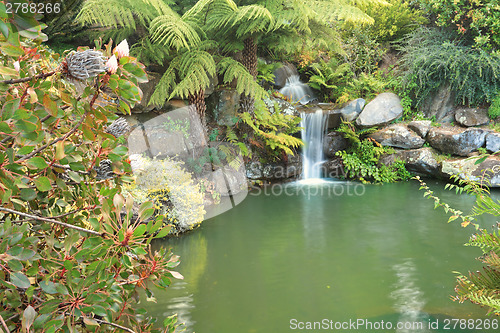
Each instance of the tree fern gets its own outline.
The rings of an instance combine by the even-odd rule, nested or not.
[[[256,99],[262,99],[267,97],[268,93],[257,83],[253,77],[241,63],[229,57],[224,57],[218,64],[218,70],[223,76],[223,81],[228,84],[236,79],[236,90],[241,94],[246,94]]]

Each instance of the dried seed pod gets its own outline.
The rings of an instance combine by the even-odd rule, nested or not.
[[[93,50],[84,50],[86,51],[72,52],[66,57],[65,64],[63,71],[71,77],[80,80],[84,80],[90,77],[94,77],[103,72],[108,68],[105,65],[107,59],[101,52]]]
[[[99,166],[93,167],[96,172],[96,179],[99,180],[103,180],[111,178],[115,175],[112,169],[112,164],[110,160],[104,160],[100,161]]]
[[[105,131],[110,134],[116,137],[118,137],[130,131],[130,126],[124,118],[119,118],[114,121],[107,127]]]

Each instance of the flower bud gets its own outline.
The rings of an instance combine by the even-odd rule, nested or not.
[[[122,40],[117,46],[114,51],[114,53],[116,53],[118,59],[125,56],[129,56],[129,47],[128,43],[126,39]]]
[[[118,66],[118,64],[117,59],[115,55],[114,55],[107,61],[106,66],[107,68],[109,73],[112,74],[116,73]]]

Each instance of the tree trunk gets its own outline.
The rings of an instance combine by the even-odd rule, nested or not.
[[[202,125],[205,130],[207,130],[207,126],[205,114],[206,108],[206,106],[204,98],[204,91],[205,90],[201,89],[199,91],[192,94],[189,94],[188,99],[188,100],[190,107],[194,107],[196,111],[200,118]]]
[[[244,44],[242,64],[245,66],[252,76],[256,79],[257,75],[257,45],[253,37],[249,37],[244,40]],[[253,113],[254,109],[254,99],[248,95],[242,94],[240,98],[240,108],[242,112],[248,112]]]

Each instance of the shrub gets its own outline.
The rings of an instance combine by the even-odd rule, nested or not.
[[[479,48],[490,49],[498,49],[500,46],[500,17],[499,4],[498,0],[485,0],[481,1],[471,0],[419,0],[419,2],[424,9],[436,15],[435,23],[439,26],[455,28],[457,33],[465,37],[468,44],[473,44]]]
[[[413,102],[418,106],[444,84],[449,83],[456,96],[455,102],[473,106],[492,101],[500,87],[500,55],[464,45],[463,41],[457,38],[452,34],[436,29],[422,28],[416,30],[407,37],[401,46],[401,50],[405,53],[401,60],[404,70],[404,81],[413,96]]]
[[[190,173],[183,169],[183,163],[169,158],[161,159],[151,159],[137,155],[131,155],[130,157],[135,176],[135,180],[133,184],[125,187],[125,191],[131,194],[138,203],[142,203],[154,198],[157,205],[157,212],[165,215],[169,223],[173,224],[176,232],[183,232],[191,230],[199,225],[203,220],[205,212],[203,202],[203,195],[200,190],[199,185],[195,184]]]
[[[154,209],[151,201],[143,202],[137,214],[132,214],[133,200],[120,194],[120,188],[129,178],[130,166],[126,159],[127,149],[118,144],[119,140],[105,129],[118,111],[130,112],[129,106],[139,101],[141,96],[138,83],[146,79],[144,67],[133,58],[125,55],[117,59],[110,45],[104,50],[82,50],[64,58],[50,52],[40,43],[44,38],[40,26],[31,13],[5,14],[5,1],[0,3],[0,103],[2,110],[0,118],[0,268],[1,330],[16,332],[83,332],[112,329],[131,331],[161,331],[153,326],[156,319],[145,316],[141,319],[135,315],[143,312],[136,307],[135,293],[143,288],[151,301],[155,298],[149,289],[152,284],[165,289],[173,278],[183,278],[180,274],[172,270],[178,263],[178,258],[164,249],[153,251],[149,245],[153,237],[164,237],[171,228],[165,225],[162,217],[151,219]],[[98,180],[96,170],[103,164],[110,166],[110,178]],[[176,317],[165,319],[163,332],[175,330]],[[104,91],[117,97],[119,104],[105,103],[102,98]],[[76,80],[85,88],[79,93],[73,84]]]
[[[500,92],[494,99],[490,106],[488,110],[488,114],[491,119],[496,119],[499,115],[500,117]]]
[[[351,146],[346,150],[337,152],[336,155],[342,158],[344,169],[348,178],[355,179],[365,182],[392,182],[409,179],[411,176],[405,167],[404,162],[398,161],[389,166],[379,164],[380,158],[384,155],[390,153],[392,149],[380,146],[378,143],[366,138],[363,139],[362,136],[374,132],[374,128],[357,131],[351,123],[347,122],[343,122],[340,126],[338,130],[351,142]]]

